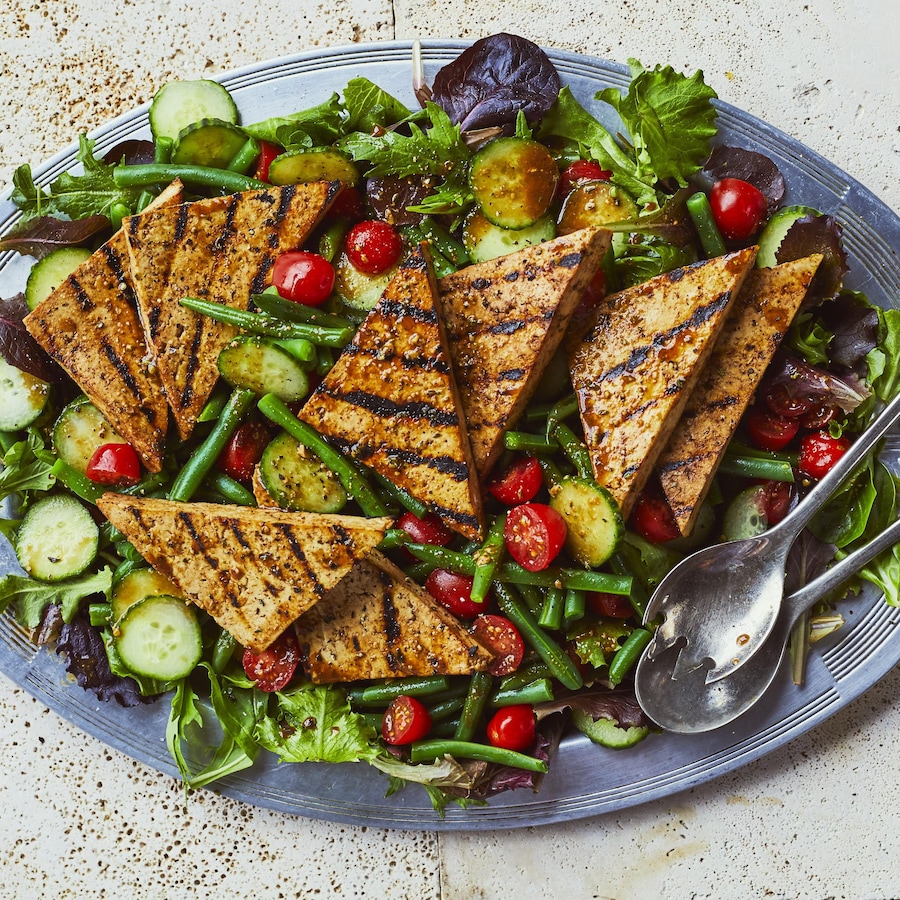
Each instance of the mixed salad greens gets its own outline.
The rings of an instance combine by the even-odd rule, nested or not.
[[[26,164],[15,172],[12,199],[23,215],[0,247],[35,258],[30,292],[0,300],[0,446],[0,497],[15,500],[14,513],[0,527],[24,557],[23,521],[47,498],[74,498],[98,531],[89,561],[73,573],[36,575],[29,567],[0,577],[0,611],[8,609],[38,642],[53,645],[84,687],[127,706],[172,699],[167,742],[187,785],[195,788],[249,767],[263,750],[289,762],[367,762],[389,775],[391,793],[411,781],[425,785],[434,805],[479,803],[498,791],[537,786],[564,732],[573,725],[605,749],[630,746],[654,731],[628,687],[631,668],[651,635],[640,621],[655,584],[679,558],[703,543],[762,530],[777,521],[900,384],[900,316],[843,287],[846,265],[839,222],[811,208],[783,205],[787,185],[774,163],[758,153],[717,143],[715,92],[702,79],[632,61],[629,89],[603,89],[594,99],[617,113],[623,130],[614,134],[564,86],[547,55],[525,39],[499,34],[479,42],[438,72],[431,86],[413,77],[421,109],[412,109],[363,77],[314,107],[253,124],[241,124],[228,93],[209,83],[174,83],[160,91],[150,113],[155,141],[129,141],[97,159],[91,139],[80,136],[77,171],[39,185]],[[337,273],[319,302],[330,327],[359,325],[409,246],[426,241],[439,275],[584,226],[601,226],[615,233],[610,252],[584,303],[727,250],[758,243],[760,264],[772,265],[820,252],[824,258],[814,283],[727,454],[694,534],[680,538],[659,492],[648,486],[606,560],[586,570],[563,551],[533,575],[495,581],[493,574],[516,550],[502,539],[505,516],[520,505],[548,506],[554,484],[569,473],[591,479],[564,357],[558,354],[524,417],[506,434],[506,451],[486,489],[490,528],[484,545],[455,535],[404,493],[374,480],[371,489],[397,520],[381,549],[499,652],[493,673],[346,685],[313,685],[303,677],[296,647],[248,657],[203,611],[194,610],[201,647],[189,675],[169,680],[129,668],[119,650],[120,628],[111,606],[121,581],[147,564],[92,506],[105,490],[167,498],[214,432],[229,445],[197,478],[195,499],[255,505],[249,479],[259,452],[278,436],[279,404],[245,393],[229,434],[219,427],[236,394],[215,393],[190,440],[169,445],[162,470],[123,477],[118,463],[78,467],[60,445],[59,416],[85,399],[21,324],[26,314],[127,217],[139,213],[175,177],[192,196],[208,196],[291,182],[335,179],[348,183],[340,203],[308,245]],[[875,454],[797,542],[789,562],[789,590],[872,537],[897,516],[897,481]],[[499,225],[472,175],[482,150],[509,138],[546,148],[555,163],[552,195],[539,216]],[[796,629],[792,649],[797,680],[810,643],[841,624],[834,596],[812,611]],[[873,581],[891,605],[900,605],[900,552],[895,548],[868,566],[846,590]],[[291,348],[309,378],[299,397],[333,365],[336,352],[313,337]],[[372,253],[386,252],[387,264],[366,272],[347,236],[358,223],[382,223]],[[719,195],[730,180],[753,188],[733,188],[731,218]],[[221,725],[222,744],[208,747],[209,714]],[[17,414],[23,392],[33,401],[34,415],[24,422]],[[188,109],[165,95],[188,89]]]

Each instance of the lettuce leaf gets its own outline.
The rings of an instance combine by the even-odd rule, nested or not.
[[[39,582],[24,575],[8,574],[0,578],[0,614],[14,603],[17,620],[26,628],[37,628],[40,624],[45,610],[53,603],[61,608],[63,622],[71,622],[77,611],[82,600],[96,593],[108,596],[112,582],[112,569],[107,566],[97,572],[55,583]]]

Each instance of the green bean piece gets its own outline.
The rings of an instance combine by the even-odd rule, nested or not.
[[[121,559],[134,562],[144,562],[143,558],[133,544],[125,540],[115,543],[115,551]]]
[[[118,585],[124,577],[134,570],[148,567],[146,563],[142,558],[141,560],[123,560],[116,568],[113,573],[112,582],[113,586]]]
[[[433,244],[429,240],[429,245],[431,261],[434,272],[436,278],[440,279],[457,271],[457,267],[441,253],[437,250]]]
[[[461,574],[474,576],[477,566],[474,557],[436,545],[409,542],[404,546],[407,551],[422,562],[426,562],[437,568],[441,568]]]
[[[120,229],[124,218],[131,215],[131,210],[125,203],[114,203],[110,206],[108,214],[111,226],[114,232]]]
[[[473,602],[483,603],[490,589],[496,568],[500,561],[505,547],[504,538],[504,531],[506,520],[506,513],[496,517],[490,528],[483,544],[474,554],[476,565],[470,597]]]
[[[554,427],[552,435],[557,441],[581,478],[592,480],[594,477],[590,454],[586,446],[570,427],[559,421]]]
[[[172,152],[174,148],[174,140],[167,136],[160,136],[155,139],[154,152],[154,162],[157,164],[167,164],[171,161]]]
[[[260,155],[260,143],[253,137],[247,139],[243,145],[228,164],[227,169],[229,171],[245,175],[254,164]]]
[[[435,723],[455,717],[457,713],[461,711],[464,705],[464,698],[459,697],[443,700],[428,707],[429,714],[433,723]]]
[[[543,604],[543,598],[542,593],[536,585],[522,584],[517,584],[516,588],[532,615],[538,617],[540,614]]]
[[[147,209],[148,206],[152,203],[155,198],[155,194],[147,189],[141,191],[135,204],[134,214],[139,214]]]
[[[384,536],[378,546],[378,549],[382,551],[395,549],[409,542],[410,538],[407,532],[399,528],[387,529]]]
[[[439,739],[414,742],[410,747],[410,761],[414,763],[430,761],[448,755],[458,759],[472,759],[504,765],[544,774],[549,770],[546,762],[516,751],[507,750],[488,745],[464,741]]]
[[[554,461],[547,457],[536,456],[536,457],[541,468],[543,479],[549,490],[560,484],[564,476],[563,472],[559,468]]]
[[[310,370],[315,368],[317,361],[317,353],[316,346],[311,342],[304,338],[295,338],[297,339],[281,340],[276,339],[274,343],[283,349],[299,362],[304,369]]]
[[[231,394],[222,412],[207,436],[195,450],[176,477],[168,493],[168,499],[185,502],[190,500],[214,465],[229,439],[250,410],[257,396],[253,391],[237,387]]]
[[[328,374],[335,362],[334,355],[330,348],[321,345],[318,349],[318,360],[314,371],[319,375],[323,377]]]
[[[223,169],[191,165],[178,165],[167,163],[154,163],[129,166],[120,165],[113,168],[113,180],[119,188],[143,187],[159,183],[167,184],[178,178],[188,186],[211,189],[228,193],[237,193],[245,191],[272,188],[269,184],[241,174]]]
[[[538,661],[524,667],[500,680],[497,690],[506,693],[513,693],[536,681],[551,678],[552,674],[548,666],[542,661]]]
[[[430,217],[425,217],[419,227],[424,236],[442,256],[450,262],[454,269],[459,269],[471,264],[471,259],[464,245],[450,234],[447,230],[434,219]]]
[[[432,739],[453,739],[459,724],[459,717],[451,717],[433,723],[432,727],[429,732]]]
[[[411,512],[419,518],[424,518],[430,511],[429,507],[424,503],[411,496],[410,494],[379,473],[373,473],[375,479],[389,497],[405,509]]]
[[[168,481],[172,474],[172,472],[168,467],[164,467],[160,472],[146,474],[139,482],[122,489],[120,493],[131,496],[145,496],[161,487]]]
[[[533,705],[537,703],[553,701],[554,697],[552,682],[549,678],[535,680],[515,689],[499,689],[493,693],[490,699],[490,705],[495,708],[523,704]]]
[[[609,667],[608,676],[609,680],[614,686],[619,684],[636,663],[641,654],[652,638],[652,632],[644,628],[635,628],[616,652],[611,661]]]
[[[472,675],[458,725],[454,735],[455,739],[461,741],[471,741],[476,733],[483,713],[487,705],[493,684],[493,678],[486,672],[477,672]]]
[[[178,300],[181,305],[192,311],[252,333],[282,339],[290,339],[303,338],[315,344],[339,348],[346,346],[352,339],[354,330],[351,326],[336,328],[301,322],[286,322],[264,313],[258,313],[234,308],[221,304],[190,297],[185,297]]]
[[[346,694],[351,705],[368,706],[388,705],[391,701],[402,695],[406,695],[419,697],[433,695],[449,689],[449,682],[447,676],[414,676],[409,678],[395,679],[383,683],[350,689]]]
[[[224,629],[222,629],[214,645],[211,660],[211,666],[214,673],[219,674],[224,672],[239,646],[238,642],[234,636]]]
[[[631,591],[632,577],[589,570],[570,568],[549,568],[541,571],[533,572],[512,561],[505,561],[499,565],[495,573],[495,580],[520,585],[528,584],[540,587],[561,587],[565,589],[572,588],[590,591],[597,591],[620,594],[626,597]]]
[[[112,617],[112,609],[110,603],[91,603],[88,607],[88,614],[91,626],[100,627],[110,624]]]
[[[319,308],[284,299],[276,291],[265,291],[259,294],[252,294],[251,299],[258,309],[274,317],[294,322],[300,322],[338,328],[348,328],[353,326],[348,318],[324,312]]]
[[[628,596],[634,610],[639,621],[643,621],[645,611],[650,599],[650,593],[638,578],[633,578],[631,590]],[[608,562],[610,567],[617,575],[630,576],[629,569],[624,559],[620,553],[615,553]]]
[[[686,202],[687,208],[696,229],[704,252],[709,259],[726,254],[726,247],[724,239],[715,221],[708,198],[704,192],[700,191],[690,196]]]
[[[722,474],[754,479],[760,479],[792,483],[795,481],[794,471],[790,462],[767,458],[735,455],[728,450],[723,457],[718,469],[718,473]]]
[[[409,566],[404,569],[404,574],[409,578],[415,581],[420,582],[424,581],[431,572],[438,567],[426,562],[419,562]]]
[[[60,459],[52,460],[56,458],[49,454],[51,465],[50,473],[69,490],[82,499],[93,504],[107,491],[108,487],[96,483]],[[40,459],[42,454],[35,454]]]
[[[349,220],[344,217],[336,217],[325,226],[320,234],[317,247],[318,253],[329,262],[334,262],[338,255],[350,226]]]
[[[577,413],[579,408],[577,397],[573,392],[565,396],[552,405],[547,413],[546,422],[546,435],[548,439],[553,437],[555,428],[566,419]]]
[[[553,630],[558,630],[562,627],[566,595],[565,591],[554,586],[547,589],[537,622],[541,627]]]
[[[517,627],[525,642],[534,649],[549,668],[556,679],[569,689],[576,690],[582,686],[583,682],[580,672],[574,662],[563,649],[544,632],[524,603],[506,585],[497,583],[494,590],[498,605],[502,613]]]
[[[210,396],[197,419],[198,423],[204,423],[214,421],[218,418],[228,401],[229,395],[228,391],[218,389]]]
[[[543,435],[534,434],[526,432],[508,431],[504,435],[504,445],[506,449],[521,452],[531,453],[537,455],[542,454],[546,455],[555,453],[559,448],[558,442],[553,439],[549,439]]]
[[[355,713],[362,718],[366,725],[373,729],[380,734],[382,727],[384,713],[379,711],[380,712],[359,712]]]
[[[249,506],[256,506],[256,500],[252,492],[238,481],[223,472],[215,471],[207,478],[208,483],[227,501],[236,505]]]
[[[269,419],[281,427],[307,448],[317,455],[327,467],[335,473],[347,492],[359,505],[366,517],[380,517],[388,514],[387,508],[360,471],[355,463],[333,448],[309,425],[297,419],[283,401],[271,394],[267,394],[258,402],[258,408]]]
[[[572,622],[577,621],[584,617],[586,610],[586,595],[583,590],[568,588],[565,593],[563,618],[566,625]]]

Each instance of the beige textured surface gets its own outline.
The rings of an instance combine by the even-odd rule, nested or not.
[[[850,707],[780,752],[703,787],[626,812],[562,826],[492,834],[416,835],[319,823],[254,809],[204,792],[184,808],[180,786],[86,737],[0,677],[0,899],[70,898],[319,897],[364,897],[457,900],[588,898],[887,898],[900,896],[894,834],[900,791],[895,747],[900,721],[900,673],[895,672]],[[787,0],[771,5],[673,0],[621,0],[616,4],[430,0],[345,0],[330,4],[277,0],[261,4],[163,2],[101,4],[78,0],[9,3],[0,10],[0,178],[5,183],[19,161],[39,162],[106,118],[151,96],[156,86],[174,75],[194,77],[320,45],[420,36],[475,38],[503,29],[549,44],[625,61],[629,56],[686,70],[701,67],[722,97],[766,118],[838,163],[900,211],[900,73],[895,49],[900,33],[894,0]]]

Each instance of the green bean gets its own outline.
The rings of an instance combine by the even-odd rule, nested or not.
[[[586,596],[583,590],[568,588],[565,593],[564,610],[563,617],[565,624],[579,620],[584,617],[586,609]]]
[[[55,459],[52,454],[48,454],[51,465],[50,473],[69,490],[82,499],[93,504],[107,491],[107,487],[96,483],[60,459]],[[37,458],[42,459],[42,453],[36,453]]]
[[[451,717],[433,723],[432,727],[429,732],[432,738],[447,739],[453,739],[459,724],[459,717]]]
[[[547,457],[536,456],[542,472],[544,481],[548,488],[552,488],[560,484],[564,476],[564,474],[554,461]]]
[[[577,397],[573,392],[565,396],[552,405],[548,411],[546,419],[546,435],[548,439],[554,436],[554,431],[557,425],[578,412],[578,401]]]
[[[611,684],[618,685],[635,664],[643,651],[652,638],[652,632],[643,628],[635,628],[614,655],[609,665],[608,678]]]
[[[457,759],[473,759],[522,769],[539,773],[545,773],[549,770],[546,762],[516,751],[511,751],[488,745],[465,741],[438,739],[415,742],[410,746],[410,761],[415,763],[429,761],[448,755]]]
[[[594,477],[590,454],[584,442],[580,440],[571,428],[562,422],[558,422],[554,427],[551,435],[559,444],[568,458],[574,466],[579,476],[592,481]]]
[[[109,216],[111,228],[116,232],[121,227],[123,219],[131,214],[131,210],[125,203],[113,203],[109,209]]]
[[[538,455],[555,453],[559,448],[558,442],[553,439],[549,439],[543,435],[534,434],[526,432],[508,431],[504,435],[504,445],[506,449],[515,451],[531,453]]]
[[[345,346],[351,341],[354,331],[351,326],[336,328],[301,322],[286,322],[264,313],[259,313],[233,308],[226,305],[185,296],[178,301],[181,305],[192,311],[252,333],[282,339],[291,339],[302,338],[321,345],[340,348]]]
[[[404,574],[409,578],[418,582],[424,581],[431,572],[438,567],[426,562],[419,562],[409,566],[404,569]]]
[[[239,645],[237,639],[224,629],[222,629],[214,645],[211,658],[211,666],[214,673],[219,674],[225,671]]]
[[[172,474],[168,467],[165,467],[158,472],[154,473],[149,473],[142,478],[135,484],[122,489],[120,493],[131,496],[144,496],[156,490],[166,483]]]
[[[113,586],[118,585],[130,572],[147,567],[146,561],[142,559],[140,560],[124,560],[115,568],[112,578],[112,582]]]
[[[288,353],[300,363],[301,367],[307,370],[314,369],[317,362],[317,353],[316,346],[310,341],[304,338],[296,338],[284,340],[275,339],[274,343]]]
[[[495,584],[495,594],[500,611],[517,627],[525,642],[535,650],[551,671],[554,677],[571,690],[578,690],[584,682],[576,665],[566,652],[547,635],[521,600],[504,584]]]
[[[380,711],[378,712],[356,712],[356,715],[360,716],[366,724],[380,734],[384,715],[384,713]]]
[[[154,151],[154,162],[157,164],[168,164],[171,159],[172,152],[174,148],[174,140],[167,136],[159,136],[155,138]]]
[[[487,705],[493,682],[491,676],[485,672],[480,672],[472,674],[458,725],[454,735],[455,739],[461,741],[470,741],[475,735],[484,710]]]
[[[521,689],[533,682],[553,677],[549,667],[542,661],[536,661],[501,679],[497,690],[510,693]]]
[[[708,258],[724,255],[727,249],[721,233],[716,223],[706,194],[701,191],[690,196],[686,202],[687,208],[696,229],[704,252]]]
[[[383,683],[350,689],[346,694],[351,705],[370,706],[386,705],[399,696],[406,695],[419,697],[432,695],[449,689],[449,679],[445,676],[416,676],[408,678],[394,679]]]
[[[633,578],[631,590],[628,596],[637,616],[638,620],[642,621],[650,598],[650,594],[638,578]],[[617,574],[629,577],[630,573],[624,558],[619,553],[615,553],[609,560],[610,567]]]
[[[547,588],[537,622],[541,627],[556,631],[562,627],[566,593],[560,588],[554,587]]]
[[[91,603],[88,607],[88,614],[91,626],[100,627],[110,624],[112,617],[112,609],[110,603]]]
[[[540,590],[535,585],[521,584],[517,584],[516,588],[532,615],[536,617],[540,615],[541,609],[543,605],[543,598]]]
[[[490,705],[496,708],[513,705],[524,704],[532,705],[538,703],[552,701],[554,697],[552,683],[549,678],[535,680],[523,686],[512,689],[499,689],[490,696]]]
[[[729,451],[723,457],[718,469],[719,473],[726,475],[793,483],[795,479],[794,472],[790,462],[759,457],[735,455]]]
[[[474,557],[436,545],[408,542],[404,548],[415,557],[436,567],[466,575],[474,576],[477,566]]]
[[[200,413],[197,419],[198,423],[202,423],[214,421],[218,418],[228,401],[229,395],[228,391],[222,390],[216,390],[207,401]]]
[[[149,190],[145,189],[141,191],[135,204],[134,214],[139,214],[147,209],[148,206],[152,203],[155,198],[155,194]]]
[[[439,253],[451,263],[454,269],[459,269],[471,264],[471,259],[468,252],[463,244],[452,236],[447,230],[431,217],[425,217],[419,227],[423,234]]]
[[[245,175],[249,169],[253,166],[260,154],[260,145],[258,141],[252,137],[247,139],[243,145],[228,164],[227,169],[229,171]]]
[[[120,165],[113,168],[113,180],[118,188],[143,187],[159,183],[169,183],[179,178],[186,185],[217,190],[227,193],[236,193],[250,190],[270,188],[268,184],[235,172],[209,167],[163,163],[154,163],[129,166]]]
[[[317,249],[319,254],[329,262],[333,262],[337,256],[350,226],[350,222],[345,217],[336,217],[325,225],[319,237]]]
[[[142,562],[143,558],[139,551],[135,548],[133,544],[125,540],[115,543],[115,550],[119,557],[125,561],[138,562]]]
[[[465,700],[461,697],[455,697],[432,704],[427,708],[433,724],[453,717],[462,710]]]
[[[293,322],[301,322],[329,327],[344,328],[352,327],[352,323],[347,318],[327,313],[317,308],[285,299],[273,291],[265,291],[259,294],[251,294],[251,300],[260,310],[274,317],[286,319]]]
[[[494,573],[504,551],[504,529],[507,515],[503,514],[496,517],[490,528],[483,544],[474,554],[476,565],[470,597],[473,602],[483,603],[492,584]]]
[[[590,591],[600,591],[625,595],[629,594],[632,580],[630,576],[623,576],[589,570],[573,568],[549,568],[542,571],[532,572],[512,561],[506,561],[499,566],[495,574],[495,580],[517,584],[529,584],[541,587],[561,587],[565,589],[572,588]]]
[[[297,419],[283,402],[272,394],[267,394],[259,401],[258,406],[261,412],[269,419],[281,427],[307,448],[317,455],[327,467],[335,473],[347,492],[359,505],[365,516],[372,517],[384,516],[388,514],[387,508],[354,463],[338,451],[333,448],[309,425]]]
[[[427,505],[413,497],[407,492],[379,473],[373,473],[375,479],[389,497],[405,509],[411,512],[419,518],[424,518],[430,511]]]
[[[236,480],[223,472],[215,471],[208,477],[207,481],[224,499],[233,504],[245,506],[256,506],[256,501],[253,493]]]
[[[323,377],[331,370],[335,363],[334,356],[330,348],[321,345],[318,349],[318,357],[314,372]]]
[[[207,436],[194,451],[175,479],[168,493],[168,499],[186,502],[194,495],[211,469],[233,433],[248,413],[256,397],[253,391],[237,387],[231,394],[222,412]]]
[[[391,528],[386,531],[378,547],[380,551],[395,549],[409,542],[410,538],[408,533],[400,528]]]

